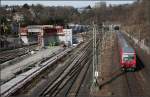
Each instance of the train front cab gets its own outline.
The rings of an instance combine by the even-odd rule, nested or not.
[[[136,69],[136,53],[135,52],[133,53],[127,53],[121,52],[121,57],[120,61],[122,70],[125,71],[123,70],[131,71],[135,71]]]

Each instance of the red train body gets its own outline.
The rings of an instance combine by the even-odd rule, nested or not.
[[[120,32],[117,33],[118,39],[119,48],[120,56],[120,64],[123,70],[126,69],[135,70],[136,68],[136,53],[134,49],[128,44],[127,43],[126,41]]]

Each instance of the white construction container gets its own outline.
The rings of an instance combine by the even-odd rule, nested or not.
[[[68,46],[72,46],[72,29],[63,29],[63,34],[65,35],[59,36],[59,40],[63,42]]]

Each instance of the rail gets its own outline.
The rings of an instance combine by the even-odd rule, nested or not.
[[[9,96],[10,95],[20,88],[26,83],[31,80],[37,75],[50,65],[52,64],[65,55],[70,51],[72,50],[72,48],[68,48],[68,49],[59,54],[55,56],[49,60],[45,62],[40,66],[42,67],[39,67],[33,72],[29,75],[27,76],[23,79],[18,82],[9,88],[9,89],[2,91],[2,88],[6,86],[4,86],[5,84],[1,86],[1,94],[0,95],[3,97]]]

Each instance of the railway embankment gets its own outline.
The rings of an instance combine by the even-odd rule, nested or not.
[[[150,46],[149,46],[146,44],[144,39],[141,40],[132,35],[130,35],[127,31],[123,31],[125,34],[126,35],[131,39],[133,40],[135,46],[136,44],[138,46],[148,54],[150,54]]]

